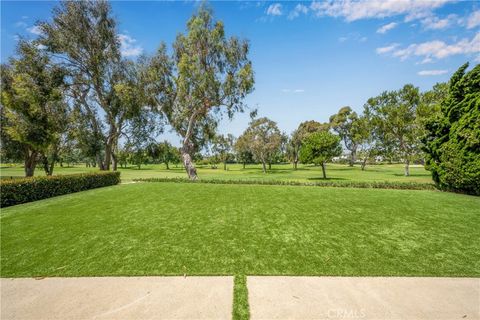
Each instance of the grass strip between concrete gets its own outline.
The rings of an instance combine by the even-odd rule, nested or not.
[[[232,309],[232,320],[246,320],[250,319],[250,316],[248,298],[247,277],[244,275],[235,275],[234,280],[233,308]]]

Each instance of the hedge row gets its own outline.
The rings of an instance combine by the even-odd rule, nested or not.
[[[293,181],[271,180],[235,180],[213,179],[199,179],[194,181],[184,178],[143,178],[141,179],[134,179],[134,181],[147,182],[167,182],[190,183],[228,184],[266,185],[277,185],[300,186],[336,187],[351,188],[368,188],[391,189],[416,190],[435,190],[436,188],[433,183],[403,182],[379,181],[327,181],[309,182]]]
[[[96,172],[92,173],[65,175],[60,175],[45,177],[35,177],[6,180],[0,180],[1,203],[1,207],[5,207],[52,197],[91,189],[118,184],[120,181],[120,172]]]

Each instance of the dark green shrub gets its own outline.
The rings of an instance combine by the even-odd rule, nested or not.
[[[448,95],[441,105],[441,112],[432,116],[426,123],[426,134],[423,140],[425,145],[424,150],[426,154],[426,168],[432,172],[433,179],[441,189],[476,195],[480,195],[480,65],[475,66],[471,71],[465,72],[469,64],[465,64],[453,75],[450,81]]]
[[[120,181],[120,172],[96,172],[92,173],[67,175],[61,175],[45,177],[35,177],[18,179],[4,180],[0,180],[1,207],[5,207],[52,197],[96,188],[118,184]]]

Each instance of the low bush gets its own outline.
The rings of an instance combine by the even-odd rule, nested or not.
[[[274,180],[235,180],[213,179],[199,179],[194,181],[184,178],[144,178],[142,179],[134,179],[134,181],[147,182],[168,182],[191,183],[229,184],[243,184],[266,185],[278,185],[301,186],[337,187],[352,188],[368,188],[391,189],[418,190],[435,190],[436,188],[433,183],[403,182],[379,181],[333,181],[329,180],[325,181],[310,182]]]
[[[65,175],[61,175],[45,177],[34,177],[18,179],[4,180],[0,180],[0,189],[1,207],[5,207],[52,197],[91,189],[118,184],[120,181],[120,172],[97,172],[92,173]]]

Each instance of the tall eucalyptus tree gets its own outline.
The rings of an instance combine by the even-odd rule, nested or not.
[[[178,35],[173,45],[173,54],[168,56],[166,47],[163,43],[154,56],[149,58],[148,63],[149,67],[145,74],[144,82],[150,105],[154,105],[167,118],[169,123],[182,138],[182,158],[189,179],[197,179],[197,174],[192,158],[195,152],[207,141],[213,138],[219,120],[225,114],[231,119],[236,112],[241,112],[245,109],[244,98],[253,90],[254,78],[251,62],[248,58],[249,46],[247,41],[234,37],[226,38],[223,22],[214,20],[211,10],[202,5],[187,23],[187,33]]]

